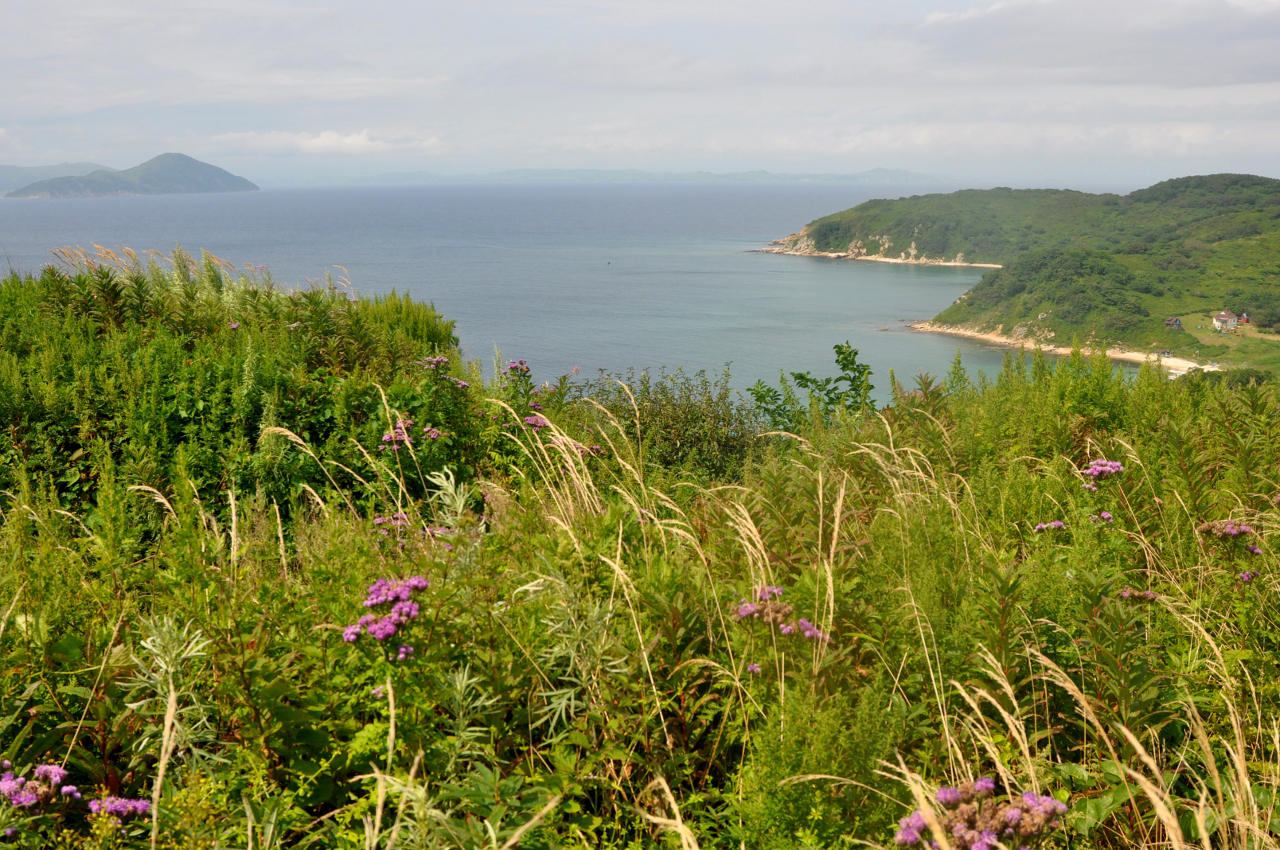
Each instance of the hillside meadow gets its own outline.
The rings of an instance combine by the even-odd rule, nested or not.
[[[295,292],[210,257],[64,254],[62,265],[0,283],[0,845],[27,848],[842,848],[1280,848],[1280,639],[1273,541],[1280,530],[1280,402],[1275,383],[1232,372],[1170,380],[1148,367],[1127,378],[1103,358],[1008,358],[1000,375],[871,376],[848,345],[836,345],[832,377],[794,374],[738,395],[726,376],[659,372],[535,383],[527,362],[462,363],[449,320],[403,296],[356,297],[341,280]],[[876,410],[868,398],[870,381],[892,386],[892,402]]]

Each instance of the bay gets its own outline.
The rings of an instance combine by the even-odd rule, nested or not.
[[[887,399],[890,368],[906,384],[919,372],[945,375],[958,351],[971,372],[998,370],[1005,352],[979,343],[907,331],[904,323],[936,314],[977,281],[981,270],[853,262],[758,253],[764,245],[816,218],[873,197],[898,197],[893,188],[807,183],[757,184],[644,184],[474,185],[283,190],[248,193],[6,201],[0,204],[0,264],[32,273],[50,260],[49,249],[65,245],[204,250],[242,266],[265,266],[280,286],[304,286],[335,274],[361,293],[408,292],[455,320],[465,355],[489,363],[496,358],[527,359],[541,381],[578,368],[586,373],[669,366],[717,373],[729,363],[733,385],[742,389],[759,379],[776,382],[780,370],[833,373],[832,345],[849,340],[872,370],[877,400]]]

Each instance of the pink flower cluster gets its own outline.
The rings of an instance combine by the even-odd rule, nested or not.
[[[147,815],[152,807],[150,801],[143,799],[132,799],[109,796],[99,800],[93,800],[88,804],[90,811],[96,814],[103,812],[116,817],[135,816]]]
[[[391,431],[383,435],[379,450],[387,450],[398,451],[402,445],[411,445],[413,441],[410,432],[414,423],[407,419],[401,419],[396,421]]]
[[[1085,489],[1092,491],[1097,491],[1097,481],[1120,474],[1125,470],[1121,462],[1108,460],[1104,458],[1098,458],[1091,461],[1088,466],[1081,470],[1082,474],[1092,480],[1084,482]]]
[[[0,793],[14,808],[28,808],[49,802],[60,796],[68,799],[79,800],[81,796],[76,786],[63,784],[67,776],[67,770],[60,765],[52,763],[47,763],[36,766],[31,781],[22,776],[16,776],[11,769],[0,775]],[[12,768],[11,762],[5,761],[3,767]]]
[[[379,579],[370,586],[364,604],[366,608],[389,608],[382,616],[368,613],[343,630],[343,640],[348,643],[354,643],[362,633],[366,633],[375,640],[383,641],[395,635],[404,626],[419,616],[420,606],[412,597],[418,591],[425,590],[429,585],[429,580],[422,576],[413,576],[402,580]],[[412,647],[401,646],[398,653],[398,660],[405,660],[412,651]]]
[[[1047,835],[1050,830],[1062,827],[1060,816],[1067,811],[1066,805],[1050,796],[1027,792],[1000,802],[994,799],[995,781],[988,776],[956,786],[940,788],[935,798],[942,810],[936,813],[939,825],[949,838],[951,846],[965,850],[993,850],[1018,846],[1022,850]],[[937,848],[940,844],[931,837],[931,831],[923,814],[918,810],[900,821],[894,841],[901,847]]]

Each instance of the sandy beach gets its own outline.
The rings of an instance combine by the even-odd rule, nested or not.
[[[1069,355],[1073,349],[1069,346],[1059,346],[982,331],[924,321],[910,324],[908,328],[913,331],[958,336],[1000,346],[1020,349],[1037,348],[1058,355]],[[1186,358],[1160,355],[1113,347],[1105,349],[1105,354],[1114,361],[1139,364],[1150,361],[1173,373],[1181,373],[1194,369],[1206,371],[1217,371],[1219,367],[1203,364]],[[1083,354],[1090,355],[1095,351],[1087,345],[1080,348]]]

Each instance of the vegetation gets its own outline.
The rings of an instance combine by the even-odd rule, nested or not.
[[[861,255],[1003,264],[937,317],[935,321],[1062,343],[1077,339],[1119,344],[1141,351],[1162,351],[1275,371],[1280,365],[1280,268],[1274,260],[1280,250],[1280,180],[1242,175],[1220,174],[1171,180],[1123,196],[1056,190],[974,190],[889,201],[873,201],[811,223],[793,244],[806,240],[815,250]],[[1211,324],[1210,316],[1226,309],[1251,317],[1252,344],[1236,345],[1225,335],[1197,335],[1166,329],[1165,319],[1179,318],[1188,331]]]
[[[1280,626],[1274,608],[1280,399],[1275,382],[1118,374],[1105,359],[1010,360],[994,381],[921,376],[880,411],[865,401],[870,377],[849,346],[836,346],[838,377],[793,376],[758,406],[734,397],[722,380],[680,373],[535,385],[527,362],[500,362],[488,379],[458,361],[448,321],[404,298],[351,299],[339,282],[300,293],[180,253],[164,266],[159,258],[69,256],[78,267],[3,280],[0,446],[7,456],[0,524],[0,839],[19,848],[812,847],[893,846],[1008,847],[1278,848]]]
[[[165,153],[132,168],[119,171],[102,169],[81,176],[73,175],[46,178],[13,190],[5,197],[16,198],[53,197],[77,197],[130,194],[165,194],[246,191],[258,190],[256,185],[223,169],[179,153]]]

